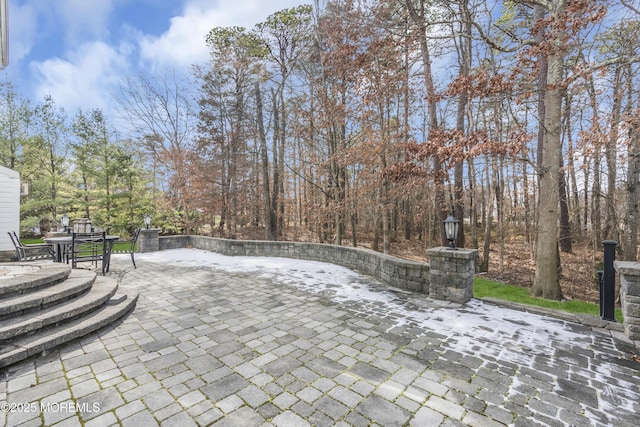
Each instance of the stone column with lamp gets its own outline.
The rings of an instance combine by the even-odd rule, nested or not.
[[[459,230],[459,221],[451,216],[444,221],[446,237],[449,242],[449,247],[439,247],[426,250],[430,263],[429,296],[434,299],[445,300],[463,304],[469,301],[473,296],[473,282],[475,271],[475,261],[477,254],[477,250],[456,248],[455,243]]]
[[[150,228],[151,222],[151,216],[148,214],[144,214],[144,220],[145,228],[140,229],[140,234],[138,238],[138,251],[142,253],[147,252],[153,252],[159,250],[159,233],[160,229],[154,228]]]

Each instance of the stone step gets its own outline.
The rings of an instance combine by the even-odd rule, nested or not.
[[[107,303],[92,312],[73,320],[67,321],[59,325],[46,327],[33,334],[14,338],[0,345],[0,368],[4,367],[51,349],[93,332],[121,318],[134,308],[138,298],[137,289],[121,286],[112,298],[120,303],[113,304]],[[121,295],[127,295],[121,301]]]
[[[84,314],[108,302],[118,289],[117,279],[113,278],[98,276],[96,279],[90,291],[80,296],[65,301],[61,303],[42,310],[3,320],[0,320],[0,340],[5,340],[13,337],[31,332],[52,324],[58,323]]]
[[[60,283],[30,292],[6,298],[0,299],[0,319],[5,319],[11,317],[17,316],[43,309],[66,300],[89,290],[95,281],[96,273],[88,270],[84,270],[76,269],[71,272],[66,280]]]
[[[3,263],[1,267],[11,269],[12,272],[17,273],[8,278],[0,279],[0,299],[29,292],[59,283],[67,279],[71,272],[71,267],[65,264],[61,264],[48,262],[44,263],[30,262]]]

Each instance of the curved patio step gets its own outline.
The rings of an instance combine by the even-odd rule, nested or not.
[[[88,270],[83,270],[77,269],[72,271],[64,281],[34,291],[0,299],[0,319],[5,319],[10,317],[17,316],[54,305],[86,291],[92,287],[96,277],[96,273]]]
[[[13,263],[3,263],[0,267],[15,268],[24,268],[29,273],[17,275],[13,277],[0,280],[0,299],[33,291],[57,284],[67,279],[72,270],[69,265],[47,262],[40,263],[36,262],[15,262]]]
[[[38,354],[86,335],[114,322],[124,316],[133,309],[138,298],[137,289],[120,286],[115,295],[99,308],[76,319],[65,322],[59,325],[46,327],[30,335],[18,337],[0,345],[0,368],[4,367]]]
[[[118,288],[117,279],[101,276],[96,278],[90,291],[75,298],[69,299],[61,303],[42,310],[3,320],[0,320],[0,340],[5,340],[10,338],[37,330],[46,326],[77,317],[98,307],[108,301],[116,292]]]

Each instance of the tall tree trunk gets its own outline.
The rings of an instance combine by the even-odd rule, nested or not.
[[[436,102],[437,96],[433,80],[429,47],[427,35],[428,21],[428,17],[425,10],[425,2],[420,1],[417,10],[412,0],[405,0],[406,7],[412,19],[418,27],[419,31],[420,48],[422,56],[423,68],[423,73],[427,97],[429,134],[438,129],[437,106]],[[442,175],[442,166],[441,161],[436,154],[433,159],[433,175],[435,178],[435,193],[436,209],[439,222],[438,228],[439,230],[440,241],[443,246],[447,246],[448,242],[444,230],[444,221],[447,216],[447,207]]]
[[[376,191],[376,197],[377,207],[374,211],[373,231],[372,250],[379,251],[380,231],[381,225],[380,214],[381,216],[380,201],[380,187]]]
[[[560,250],[565,253],[572,253],[572,240],[570,218],[569,210],[570,204],[569,194],[567,188],[567,182],[563,157],[561,154],[560,159],[560,168],[559,187],[560,219],[559,240]],[[570,127],[568,124],[570,121],[570,117],[566,111],[563,115],[564,120],[562,121],[563,129],[566,129],[565,135],[570,131]],[[564,101],[565,108],[570,104],[565,96]]]
[[[592,233],[593,239],[592,243],[594,251],[598,250],[601,240],[602,242],[601,195],[601,175],[600,171],[601,157],[601,146],[597,142],[594,150],[593,169],[593,181],[591,193],[592,193],[591,200],[591,211]]]
[[[617,66],[614,71],[613,100],[611,119],[611,126],[605,152],[608,173],[607,178],[607,189],[606,202],[607,208],[606,227],[605,238],[620,241],[620,235],[617,223],[615,196],[617,172],[616,173],[617,148],[619,132],[618,131],[621,119],[622,100],[623,92],[621,81],[621,67]],[[624,250],[623,245],[620,249]]]
[[[403,236],[406,241],[411,241],[411,235],[413,227],[413,216],[411,206],[411,199],[407,198],[401,201],[402,216],[403,222]]]
[[[563,93],[562,89],[564,60],[563,42],[564,34],[562,30],[551,26],[550,31],[550,40],[553,47],[548,55],[547,83],[544,99],[545,108],[544,123],[544,145],[542,151],[542,162],[539,171],[540,178],[539,213],[536,254],[536,268],[533,286],[531,291],[532,295],[554,300],[562,300],[563,296],[559,281],[560,266],[557,241],[558,237],[559,199],[558,189],[561,149],[561,122]],[[556,16],[565,10],[568,0],[554,0],[551,5],[551,14]]]
[[[627,212],[625,236],[626,243],[624,253],[624,259],[630,261],[636,261],[637,259],[639,212],[639,196],[640,174],[640,127],[636,122],[630,131],[629,158],[627,185]]]
[[[532,244],[533,242],[531,227],[531,212],[530,201],[528,172],[528,161],[524,160],[522,163],[523,189],[524,220],[525,230],[525,239],[527,243]]]
[[[486,186],[488,189],[488,195],[483,198],[483,218],[484,232],[483,253],[479,268],[479,272],[489,272],[490,247],[492,223],[493,223],[493,210],[494,190],[495,182],[491,182],[496,178],[489,170],[495,167],[494,162],[489,156],[486,156],[485,169],[485,178]]]
[[[352,209],[350,215],[351,231],[351,235],[352,247],[357,247],[357,232],[356,228],[357,222],[356,218],[355,209]]]
[[[567,150],[567,169],[569,173],[569,188],[573,198],[569,198],[569,200],[574,200],[569,205],[571,213],[570,217],[574,219],[572,222],[575,230],[582,230],[582,222],[581,218],[579,197],[574,160],[574,153],[573,138],[571,120],[566,120]],[[566,104],[565,113],[567,117],[572,117],[572,105],[571,96],[566,96]]]
[[[589,191],[590,169],[590,159],[585,155],[584,164],[584,178],[583,189],[584,193],[583,208],[583,230],[585,234],[588,232],[589,216]],[[590,197],[593,198],[593,196]]]
[[[260,142],[260,151],[262,163],[263,187],[264,211],[265,239],[268,240],[275,240],[274,226],[274,215],[271,201],[270,188],[269,168],[268,151],[263,118],[262,98],[259,84],[256,80],[254,87],[256,102],[256,109],[258,129],[258,134]]]
[[[402,103],[403,107],[403,118],[402,141],[405,144],[409,142],[411,125],[410,120],[411,111],[410,110],[410,98],[411,94],[410,89],[411,61],[410,37],[409,36],[409,22],[405,21],[404,47],[403,82],[404,86],[402,95],[403,95]],[[414,221],[412,209],[412,200],[409,194],[401,202],[402,207],[403,229],[404,239],[410,242]]]
[[[590,130],[595,136],[593,166],[592,206],[591,220],[592,218],[593,239],[592,243],[594,252],[599,249],[602,239],[602,223],[601,200],[602,192],[601,181],[602,141],[602,131],[600,125],[599,108],[596,96],[596,88],[593,76],[589,76],[587,89],[593,114],[592,125]]]
[[[469,159],[468,162],[469,190],[470,218],[471,219],[470,224],[472,243],[472,248],[478,249],[478,209],[477,204],[476,183],[474,159]]]
[[[277,221],[276,234],[279,239],[284,234],[285,218],[285,148],[287,129],[287,125],[286,106],[284,98],[284,81],[283,81],[277,92],[278,105],[280,109],[278,135],[278,148],[277,152],[278,160],[278,173],[279,179],[278,183],[279,187],[277,203]],[[285,71],[282,76],[286,76]],[[278,109],[277,105],[274,110]]]
[[[560,231],[559,238],[560,250],[565,253],[572,253],[572,241],[569,217],[569,211],[567,189],[562,156],[560,158],[560,167],[559,185],[560,221]]]
[[[279,140],[281,133],[280,129],[281,125],[278,105],[279,99],[274,90],[272,90],[272,101],[274,106],[273,111],[273,134],[271,152],[272,150],[272,170],[271,205],[273,215],[272,219],[273,235],[276,240],[280,237],[281,230],[279,228],[280,224],[278,212],[278,205],[279,201],[282,196],[280,193],[281,187],[280,182],[283,178],[280,174],[281,170],[279,164],[280,160],[279,153]]]
[[[627,116],[631,118],[631,122],[628,132],[629,145],[628,146],[628,159],[629,159],[627,183],[627,205],[625,235],[625,242],[624,259],[631,261],[637,261],[638,235],[639,221],[640,177],[640,126],[638,114],[632,114],[633,98],[634,90],[633,92],[630,66],[628,66],[627,87],[628,98],[627,109]],[[636,104],[640,107],[640,96]]]
[[[503,165],[504,157],[500,156],[499,162],[494,158],[492,170],[495,192],[499,237],[500,241],[499,264],[499,269],[502,271],[504,267],[505,243],[505,229],[504,224],[505,220],[504,196],[505,185],[504,178],[504,167]]]
[[[261,170],[260,147],[259,142],[255,142],[252,149],[253,153],[253,172],[252,170],[253,185],[251,190],[252,198],[252,224],[254,228],[259,227],[261,222],[260,191],[261,186],[260,179]]]
[[[383,239],[383,253],[388,254],[391,248],[390,239],[390,212],[387,206],[383,206],[381,210],[382,221]]]
[[[537,60],[539,65],[537,83],[537,114],[539,126],[538,127],[536,164],[538,169],[542,168],[543,164],[543,156],[545,132],[544,126],[545,110],[545,95],[547,86],[548,72],[548,60],[547,55],[543,52],[538,54]],[[541,6],[538,5],[534,7],[534,21],[538,21],[544,18],[545,14],[545,9]],[[536,32],[535,37],[537,43],[542,43],[542,36]]]
[[[462,0],[459,5],[459,9],[462,19],[462,26],[460,39],[459,64],[459,74],[465,78],[469,77],[472,59],[472,38],[471,19],[467,0]],[[464,222],[464,191],[463,187],[464,177],[464,167],[463,160],[459,160],[454,167],[454,217],[460,221],[459,233],[456,244],[459,247],[465,247]],[[465,121],[469,96],[467,88],[459,95],[457,110],[457,119],[456,128],[463,136],[466,132]]]
[[[382,221],[383,241],[383,252],[386,254],[390,252],[390,232],[391,234],[390,217],[391,214],[389,204],[389,180],[385,175],[382,179],[381,186],[379,191],[380,197],[379,204],[379,208]],[[387,169],[387,161],[386,148],[382,147],[381,163],[381,167],[383,171]],[[385,139],[386,127],[384,123],[384,119],[381,114],[383,139]]]

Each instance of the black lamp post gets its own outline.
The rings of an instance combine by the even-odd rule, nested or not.
[[[144,215],[144,222],[147,230],[148,229],[149,229],[151,222],[151,217],[148,213]]]
[[[61,223],[63,227],[63,231],[67,233],[68,233],[69,229],[70,218],[69,217],[65,212],[62,216],[61,221]]]
[[[443,221],[444,225],[446,238],[449,242],[449,248],[447,249],[454,250],[458,250],[455,246],[455,242],[457,239],[459,231],[459,225],[460,221],[450,215]]]

